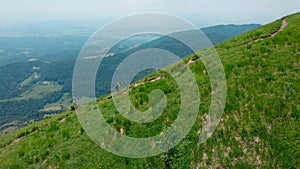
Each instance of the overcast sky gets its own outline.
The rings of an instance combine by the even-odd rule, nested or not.
[[[264,24],[273,21],[286,15],[300,11],[300,0],[0,0],[0,14],[1,24],[23,23],[50,20],[65,20],[86,21],[99,20],[103,19],[110,20],[133,14],[145,12],[159,12],[168,13],[182,17],[190,21],[198,26],[207,26],[211,25],[233,23],[237,24],[246,23],[257,23]]]

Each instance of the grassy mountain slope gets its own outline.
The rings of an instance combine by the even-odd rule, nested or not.
[[[0,45],[7,52],[12,52],[17,48],[32,48],[37,52],[34,56],[45,61],[43,62],[38,60],[29,62],[14,63],[0,67],[0,135],[24,126],[33,121],[38,121],[52,115],[65,111],[71,104],[70,100],[73,70],[79,50],[83,43],[84,37],[75,37],[72,36],[63,38],[52,38],[48,40],[42,37],[28,38],[29,37],[19,38],[0,38]],[[110,81],[116,68],[121,62],[125,58],[129,55],[139,50],[152,47],[165,49],[176,54],[181,57],[185,57],[193,52],[178,41],[164,36],[153,41],[159,35],[145,35],[132,36],[119,43],[111,49],[109,53],[114,53],[114,55],[104,59],[98,71],[96,83],[96,90],[97,96],[102,96],[110,93]],[[243,32],[259,27],[261,25],[223,25],[203,28],[203,31],[214,44],[219,43]],[[43,86],[43,92],[32,92],[45,82],[57,84],[61,86],[60,90],[52,90],[51,85]],[[139,73],[136,79],[140,79],[152,71]],[[64,42],[72,41],[73,38],[74,44],[66,48]],[[187,37],[193,37],[190,31],[182,32]],[[63,49],[63,53],[61,50],[55,51],[58,53],[53,54],[54,48]],[[48,48],[40,49],[41,43]],[[15,61],[19,59],[8,57]],[[27,97],[21,97],[25,92]],[[6,56],[6,54],[0,52],[1,55]],[[67,58],[72,58],[74,59],[63,60]],[[45,56],[41,57],[43,51]],[[51,50],[47,50],[50,45]],[[54,61],[49,63],[46,61]],[[29,59],[29,56],[24,59]]]
[[[98,147],[86,134],[79,124],[74,111],[70,111],[31,125],[16,132],[0,137],[0,168],[146,168],[165,168],[167,156],[171,157],[171,164],[172,168],[276,168],[300,168],[300,162],[300,102],[300,80],[299,76],[300,68],[300,34],[299,30],[300,20],[300,13],[286,17],[288,25],[274,37],[267,36],[277,31],[282,23],[282,19],[219,44],[216,48],[224,65],[227,78],[228,91],[225,111],[219,126],[210,139],[202,145],[197,144],[198,139],[197,134],[202,125],[203,117],[208,111],[210,99],[210,93],[209,78],[200,59],[189,65],[195,75],[200,90],[201,100],[199,116],[193,129],[181,143],[167,153],[155,157],[139,159],[129,159],[113,155]],[[148,124],[137,124],[124,119],[115,109],[112,100],[104,98],[98,99],[99,107],[103,109],[106,120],[119,131],[123,128],[127,136],[142,137],[155,135],[164,130],[176,119],[180,101],[177,87],[174,80],[163,72],[159,72],[149,76],[153,77],[164,76],[161,80],[153,82],[147,82],[150,77],[145,78],[146,83],[130,90],[130,96],[133,103],[139,110],[146,110],[149,106],[147,97],[152,89],[159,88],[167,94],[168,102],[166,110],[160,118]],[[185,62],[197,59],[196,55],[184,58]],[[262,37],[261,41],[251,41]]]

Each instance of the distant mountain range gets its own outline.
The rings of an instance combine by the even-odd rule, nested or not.
[[[36,26],[28,24],[29,25],[22,25],[17,28],[5,28],[12,33],[5,33],[5,30],[1,30],[2,36],[0,33],[0,66],[12,63],[21,62],[25,62],[33,57],[43,61],[52,61],[70,59],[76,57],[81,48],[88,39],[96,30],[96,28],[89,26],[80,26],[79,24],[71,23],[55,22],[51,22],[41,23]],[[214,45],[236,35],[259,27],[261,25],[255,24],[248,25],[220,25],[201,29],[209,38]],[[119,45],[120,50],[126,50],[150,41],[158,37],[147,36],[141,37],[139,38],[132,38],[127,40],[126,42]],[[10,34],[22,34],[19,36],[14,36]],[[79,32],[87,32],[84,34]],[[70,52],[76,52],[73,54]]]

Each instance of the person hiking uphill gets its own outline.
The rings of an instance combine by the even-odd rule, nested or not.
[[[116,86],[117,93],[118,92],[120,92],[121,86],[121,82],[118,82]]]

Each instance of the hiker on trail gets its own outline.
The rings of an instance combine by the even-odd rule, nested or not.
[[[116,88],[117,92],[120,92],[121,86],[121,82],[118,82]]]

